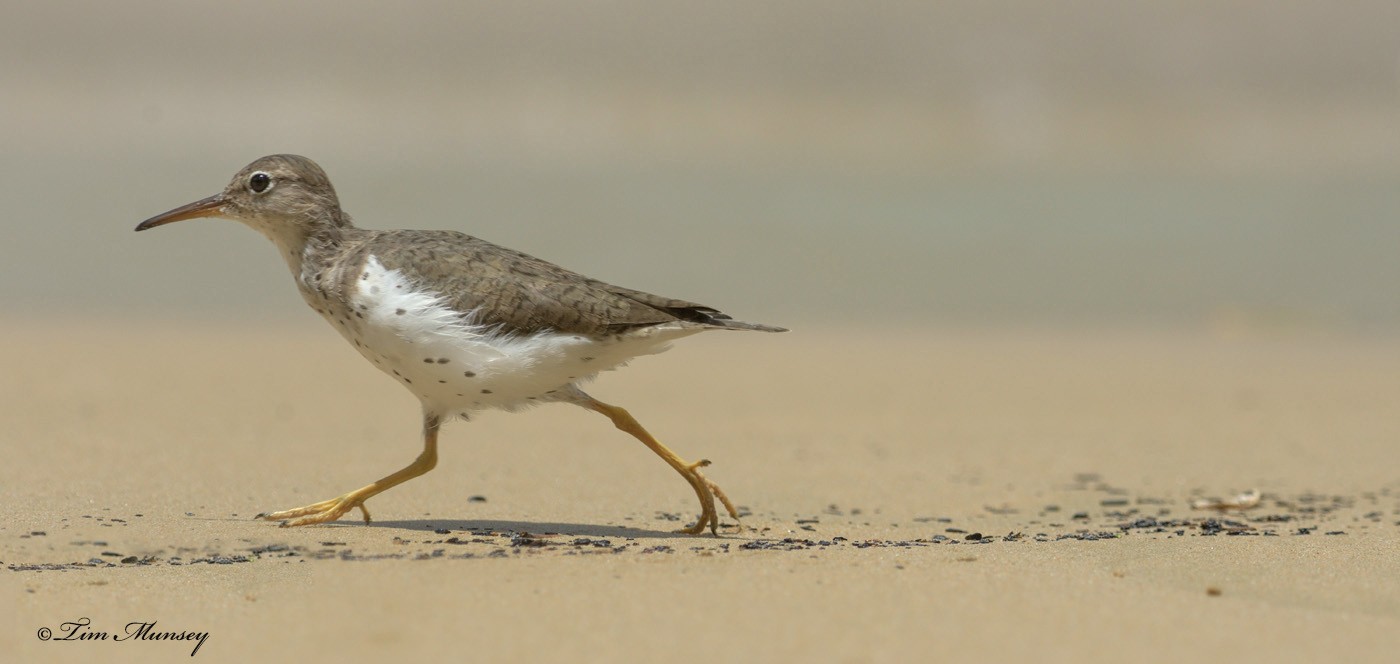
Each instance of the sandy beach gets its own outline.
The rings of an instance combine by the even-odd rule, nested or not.
[[[462,657],[472,661],[897,661],[1019,658],[1037,661],[1387,661],[1400,645],[1400,486],[1394,473],[1400,340],[1337,335],[1230,334],[1139,330],[843,329],[800,327],[790,335],[707,334],[597,381],[593,393],[626,406],[680,454],[714,460],[710,474],[743,509],[742,527],[696,538],[671,532],[694,517],[693,496],[673,471],[599,417],[563,405],[518,414],[494,413],[446,428],[439,468],[370,502],[375,521],[285,530],[250,517],[340,494],[403,465],[418,452],[415,401],[364,363],[329,330],[308,325],[137,324],[22,324],[4,330],[4,464],[0,466],[0,589],[5,613],[0,648],[20,661],[169,661],[195,654],[200,661]],[[1260,505],[1244,512],[1192,510],[1192,499],[1227,498],[1254,488]],[[148,621],[150,633],[206,634],[200,642],[114,638]],[[72,632],[109,634],[107,641],[61,641]]]

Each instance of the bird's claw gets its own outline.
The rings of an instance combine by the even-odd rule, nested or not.
[[[269,513],[261,513],[255,518],[272,521],[279,521],[279,527],[292,527],[325,523],[337,520],[346,513],[358,507],[366,524],[371,522],[370,514],[364,504],[364,499],[352,493],[299,508]]]

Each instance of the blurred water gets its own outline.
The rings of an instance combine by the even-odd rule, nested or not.
[[[1400,243],[1400,189],[1381,182],[1111,177],[948,177],[871,182],[811,177],[652,171],[534,174],[378,172],[364,165],[338,180],[346,206],[365,226],[454,228],[528,251],[614,282],[714,304],[743,316],[779,321],[1088,320],[1194,324],[1228,321],[1285,326],[1390,326],[1400,323],[1400,262],[1394,259]],[[36,311],[89,310],[153,315],[176,312],[198,315],[287,315],[302,308],[284,268],[264,239],[234,223],[215,220],[193,221],[137,236],[129,229],[143,217],[217,190],[225,176],[211,164],[205,186],[105,208],[99,217],[84,209],[89,202],[53,191],[20,215],[36,223],[7,229],[7,262],[19,277],[0,282],[0,299]]]
[[[469,232],[623,285],[713,304],[742,317],[781,323],[955,320],[1135,322],[1282,329],[1400,327],[1400,233],[1393,217],[1400,208],[1400,57],[1400,4],[1359,1],[1346,9],[1292,0],[1261,9],[1245,1],[1159,5],[1086,0],[1064,3],[894,3],[867,10],[836,2],[773,4],[622,3],[589,9],[566,3],[416,3],[388,12],[376,4],[253,2],[230,6],[144,0],[137,2],[16,5],[0,33],[0,250],[0,303],[9,315],[304,316],[280,261],[258,236],[227,222],[199,220],[136,236],[130,228],[145,217],[214,192],[245,162],[272,151],[306,153],[326,166],[348,210],[365,226],[447,228]]]

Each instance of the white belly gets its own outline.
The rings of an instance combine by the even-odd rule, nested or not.
[[[424,402],[425,407],[446,417],[486,408],[513,409],[553,399],[571,384],[589,380],[599,372],[617,368],[636,356],[663,352],[673,340],[700,331],[676,326],[656,326],[605,339],[575,334],[544,332],[522,336],[505,335],[447,307],[439,294],[418,290],[398,272],[385,269],[371,256],[348,298],[353,314],[346,325],[327,316],[361,354],[401,382]]]

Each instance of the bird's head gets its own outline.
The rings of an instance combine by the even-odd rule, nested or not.
[[[293,237],[305,238],[319,229],[330,229],[348,226],[349,220],[341,211],[336,193],[324,171],[312,160],[301,156],[284,154],[262,157],[244,167],[220,193],[171,210],[146,220],[136,227],[137,232],[178,221],[207,217],[221,217],[239,221],[261,232],[275,241]]]

